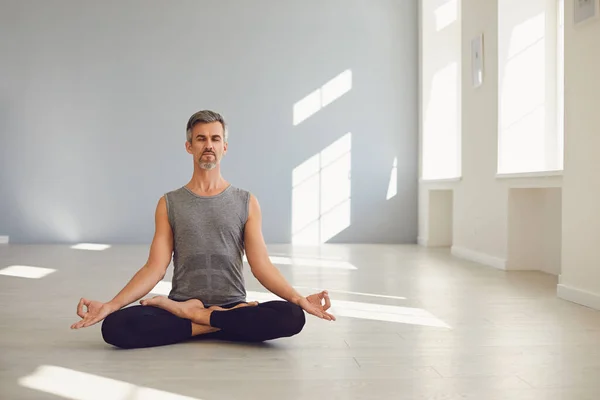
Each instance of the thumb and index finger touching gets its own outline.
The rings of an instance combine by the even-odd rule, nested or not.
[[[89,307],[93,301],[83,298],[81,298],[78,304],[77,309],[77,315],[83,319],[71,325],[71,329],[76,329],[93,325],[100,321],[104,318],[99,310],[95,310],[95,312],[91,312]]]
[[[323,291],[322,294],[322,299],[326,300],[325,301],[324,310],[328,310],[331,306],[331,303],[328,292],[327,291]]]
[[[324,306],[322,303],[321,305],[325,311],[331,307],[331,303],[328,292],[327,290],[324,290],[318,293],[318,297],[320,301],[325,301],[325,302]]]
[[[90,301],[84,298],[81,298],[77,306],[77,310],[76,312],[79,317],[83,319],[71,325],[71,329],[76,329],[82,327],[84,322],[89,319],[89,310],[86,310],[90,303]]]
[[[315,315],[320,317],[321,318],[334,321],[337,319],[333,315],[326,312],[331,306],[331,303],[328,292],[326,290],[322,291],[318,294],[318,296],[320,301],[324,300],[325,304],[320,304],[320,309],[316,310],[314,311],[316,311]]]
[[[88,311],[84,311],[84,306],[87,307],[88,307],[91,302],[91,301],[84,298],[81,298],[78,304],[77,309],[77,315],[82,318],[84,318],[87,312]]]

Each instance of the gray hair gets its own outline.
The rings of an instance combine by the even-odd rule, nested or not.
[[[192,138],[192,130],[195,125],[201,123],[205,123],[220,122],[223,128],[224,134],[224,141],[227,142],[228,138],[228,132],[227,125],[222,115],[216,112],[208,110],[201,110],[192,115],[188,121],[186,129],[187,142],[191,142]]]

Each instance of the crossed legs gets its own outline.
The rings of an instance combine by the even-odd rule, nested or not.
[[[215,306],[205,308],[201,300],[193,299],[183,302],[174,301],[163,296],[157,296],[150,299],[142,300],[141,304],[145,306],[155,306],[164,309],[181,318],[189,319],[193,323],[192,325],[210,326],[210,317],[213,311],[226,311],[238,308],[258,305],[258,302],[242,303],[234,305],[230,308],[226,308]],[[212,328],[217,330],[219,328]]]
[[[302,330],[305,323],[304,311],[297,305],[284,301],[271,301],[259,304],[253,303],[234,304],[224,307],[213,307],[205,308],[199,300],[190,300],[186,302],[177,302],[164,297],[157,297],[142,301],[142,305],[127,307],[109,315],[102,323],[102,333],[104,340],[108,343],[121,348],[138,348],[174,344],[198,336],[214,339],[249,342],[258,342],[296,335]]]

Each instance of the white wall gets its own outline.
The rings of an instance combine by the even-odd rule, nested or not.
[[[538,269],[554,275],[560,275],[561,271],[562,247],[562,188],[557,189],[549,189],[544,191],[542,195],[542,202],[543,206],[541,210],[543,217],[541,222],[542,226],[543,241],[542,254],[542,263]]]
[[[75,0],[35,1],[30,0],[0,1],[0,235],[9,235],[11,243],[146,243],[153,239],[155,206],[160,196],[185,184],[191,176],[192,162],[185,150],[185,126],[191,114],[206,107],[223,113],[230,126],[229,150],[223,162],[223,175],[233,184],[253,192],[261,202],[265,240],[270,243],[289,243],[300,237],[310,242],[414,243],[417,235],[417,31],[417,0],[331,1],[308,0],[296,1],[253,0],[250,6],[241,0],[199,1],[169,1],[147,0],[83,2]],[[392,178],[395,196],[386,196]]]
[[[498,64],[497,60],[498,26],[497,2],[493,0],[484,1],[472,0],[463,0],[462,11],[462,60],[464,67],[462,71],[463,82],[462,89],[462,141],[463,145],[462,158],[462,181],[456,185],[455,191],[454,248],[460,254],[469,253],[472,257],[503,268],[506,252],[506,227],[507,223],[506,190],[496,179],[498,108]],[[482,33],[484,37],[484,84],[478,88],[471,87],[471,39]]]
[[[499,78],[499,9],[497,0],[461,0],[461,62],[462,66],[461,161],[461,178],[454,181],[433,181],[421,180],[420,185],[420,205],[419,242],[427,245],[429,238],[429,230],[436,222],[429,213],[429,190],[453,189],[453,254],[502,269],[507,269],[509,233],[508,228],[509,220],[508,205],[510,188],[560,188],[562,176],[549,174],[544,176],[527,175],[523,176],[498,176]],[[475,89],[471,82],[471,58],[470,47],[471,39],[483,32],[484,37],[484,84]],[[553,271],[556,267],[548,267],[547,271]],[[555,232],[560,232],[554,223]]]
[[[600,70],[600,20],[597,19],[585,25],[574,27],[571,22],[573,18],[572,8],[574,0],[567,0],[566,4],[565,21],[565,107],[566,111],[565,140],[565,171],[563,179],[563,229],[562,274],[558,292],[559,296],[600,309],[600,159],[598,150],[600,149],[600,80],[597,76]]]
[[[528,188],[522,189],[518,188],[509,190],[508,215],[508,230],[507,269],[516,270],[537,270],[556,275],[560,274],[561,244],[561,188],[554,188],[532,189]]]
[[[443,247],[452,246],[453,216],[453,194],[452,190],[433,190],[429,192],[429,221],[430,223],[428,241],[428,246]]]
[[[499,58],[499,18],[498,1],[462,0],[462,127],[462,177],[454,181],[420,181],[420,242],[427,245],[429,230],[436,222],[428,206],[430,190],[453,189],[453,253],[498,268],[537,269],[553,274],[559,274],[558,297],[600,309],[600,158],[597,153],[600,146],[600,79],[596,79],[600,66],[600,17],[579,27],[572,24],[574,0],[565,1],[565,78],[564,172],[497,176],[499,112],[501,58]],[[482,87],[475,89],[470,86],[469,45],[471,38],[481,33],[485,35],[485,80]],[[510,190],[516,188],[525,190],[510,196]],[[562,140],[557,136],[556,148],[560,151]],[[556,45],[546,43],[546,49]],[[527,236],[537,233],[538,237]],[[545,99],[552,98],[552,92]]]

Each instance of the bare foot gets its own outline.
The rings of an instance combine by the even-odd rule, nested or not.
[[[154,306],[170,312],[182,318],[193,319],[193,316],[200,311],[205,310],[203,303],[197,299],[191,299],[184,302],[177,302],[163,296],[156,296],[152,298],[141,300],[140,303],[145,306]]]
[[[230,308],[225,308],[218,306],[212,306],[207,309],[211,310],[226,311],[232,310],[237,308],[253,306],[257,306],[259,302],[255,301],[254,302],[242,303]]]

